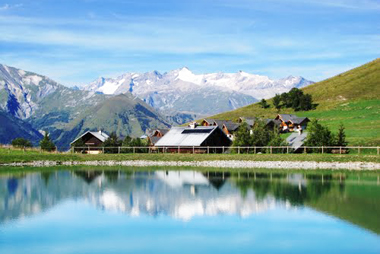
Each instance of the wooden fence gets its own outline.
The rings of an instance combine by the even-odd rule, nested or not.
[[[59,152],[57,149],[51,153],[114,153],[118,154],[137,153],[179,153],[202,154],[226,153],[245,154],[257,154],[261,153],[272,154],[276,154],[281,153],[286,154],[295,153],[294,149],[290,146],[190,146],[152,147],[90,147],[73,147],[69,150],[64,152]],[[327,153],[340,154],[373,154],[380,155],[380,146],[303,146],[298,148],[296,152],[301,153],[316,153],[323,154]],[[41,153],[44,151],[39,147],[25,148],[15,147],[8,145],[0,145],[0,148],[11,150],[32,151]]]
[[[70,151],[73,153],[77,152],[84,153],[116,153],[120,154],[125,153],[179,153],[202,154],[225,153],[248,154],[257,154],[261,153],[272,154],[280,153],[287,154],[296,152],[299,153],[318,153],[323,154],[327,153],[338,154],[346,154],[350,153],[359,154],[367,154],[367,153],[380,155],[380,147],[368,146],[301,146],[296,151],[290,146],[182,146],[160,147],[121,147],[72,147]]]

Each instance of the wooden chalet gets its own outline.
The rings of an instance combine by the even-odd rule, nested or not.
[[[253,118],[239,117],[238,122],[240,124],[244,123],[245,121],[249,126],[250,128],[254,128],[253,127],[257,121],[261,120],[265,122],[265,124],[266,128],[270,129],[274,129],[275,127],[279,127],[281,123],[281,121],[279,120],[255,118]]]
[[[149,142],[149,146],[155,146],[155,144],[170,130],[168,129],[153,129],[155,130],[150,130],[147,136]]]
[[[218,146],[219,147],[226,147],[230,146],[232,142],[222,130],[222,129],[217,126],[200,126],[192,125],[192,127],[174,127],[155,144],[158,149],[163,149],[170,152],[193,153],[205,153],[209,151],[208,147]],[[221,152],[223,149],[216,149],[211,152]]]
[[[275,120],[279,120],[281,122],[280,126],[280,130],[284,130],[285,129],[291,132],[293,132],[297,127],[299,125],[301,126],[303,130],[307,128],[307,124],[311,121],[306,117],[297,117],[296,115],[288,114],[278,114],[275,119]]]
[[[222,129],[225,134],[232,140],[233,140],[234,136],[233,136],[235,131],[237,131],[240,125],[240,124],[234,122],[229,120],[223,120],[207,119],[203,119],[202,123],[201,121],[201,126],[217,126]]]
[[[83,134],[70,143],[71,146],[75,146],[75,143],[84,143],[86,149],[83,149],[84,152],[89,153],[98,153],[101,151],[98,149],[92,149],[90,148],[95,148],[102,147],[104,142],[110,137],[105,133],[101,131],[96,132],[88,131]],[[77,142],[80,141],[82,142]]]

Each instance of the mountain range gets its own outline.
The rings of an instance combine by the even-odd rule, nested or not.
[[[301,88],[314,83],[301,77],[296,77],[290,76],[286,78],[277,80],[270,79],[269,77],[251,74],[240,71],[236,73],[220,73],[202,74],[198,75],[191,72],[187,67],[179,69],[162,74],[156,71],[144,73],[126,73],[116,78],[107,78],[101,77],[89,84],[82,87],[83,90],[112,95],[121,94],[129,92],[137,96],[156,109],[161,112],[165,112],[166,115],[185,114],[191,114],[197,117],[201,117],[239,108],[256,102],[260,99],[273,97],[277,93],[281,93],[289,91],[293,87]]]
[[[182,124],[198,117],[231,110],[256,102],[258,98],[268,97],[276,93],[287,91],[293,87],[302,87],[312,83],[300,77],[291,77],[279,80],[272,80],[267,77],[240,72],[233,74],[216,73],[212,74],[196,75],[186,68],[179,69],[162,74],[156,71],[141,74],[135,73],[128,73],[114,79],[100,78],[90,84],[80,87],[69,88],[58,83],[45,76],[0,64],[0,118],[1,122],[0,131],[0,143],[10,143],[15,137],[24,137],[37,144],[46,130],[59,149],[67,149],[71,141],[86,131],[102,129],[108,133],[115,131],[118,136],[123,137],[128,135],[139,136],[143,134],[150,128],[162,128],[169,127],[174,124]]]
[[[39,132],[47,131],[59,149],[67,149],[70,142],[85,131],[102,129],[109,133],[115,131],[119,137],[130,135],[137,136],[144,134],[147,128],[169,127],[170,125],[165,118],[144,102],[130,93],[115,96],[100,94],[94,92],[71,89],[60,84],[44,76],[0,64],[0,118],[9,119],[13,121],[3,120],[0,129],[0,143],[8,143],[14,138],[7,130],[13,129],[12,133],[17,133],[18,137],[26,137],[36,144],[41,137]]]

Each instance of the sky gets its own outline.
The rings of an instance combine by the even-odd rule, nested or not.
[[[115,77],[127,72],[145,72],[156,70],[163,73],[175,69],[187,67],[197,74],[217,72],[228,72],[232,73],[240,71],[268,76],[272,78],[282,78],[290,75],[301,76],[314,81],[320,81],[380,57],[380,0],[181,0],[26,0],[0,0],[0,63],[45,75],[67,86],[82,85],[89,83],[99,77]]]

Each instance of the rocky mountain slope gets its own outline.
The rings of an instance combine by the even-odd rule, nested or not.
[[[159,114],[151,107],[141,100],[129,93],[124,95],[115,96],[100,94],[94,92],[71,89],[59,84],[52,80],[44,76],[10,67],[4,65],[0,65],[0,109],[10,115],[30,124],[34,129],[42,131],[48,131],[58,147],[62,149],[68,148],[70,142],[78,135],[88,130],[96,130],[100,128],[109,133],[115,131],[120,136],[124,136],[129,135],[138,136],[144,133],[147,128],[164,127],[169,126],[165,118]],[[5,140],[8,138],[1,138],[0,141]]]
[[[287,92],[294,87],[300,88],[313,83],[301,77],[290,77],[278,80],[273,80],[265,76],[250,74],[244,72],[232,73],[215,73],[198,75],[194,74],[187,68],[183,68],[162,74],[156,71],[145,73],[127,73],[115,78],[100,78],[82,88],[83,90],[103,93],[104,94],[118,94],[130,92],[143,100],[153,107],[168,114],[188,113],[200,116],[214,114],[235,109],[256,102],[258,99],[271,97],[277,93]]]

